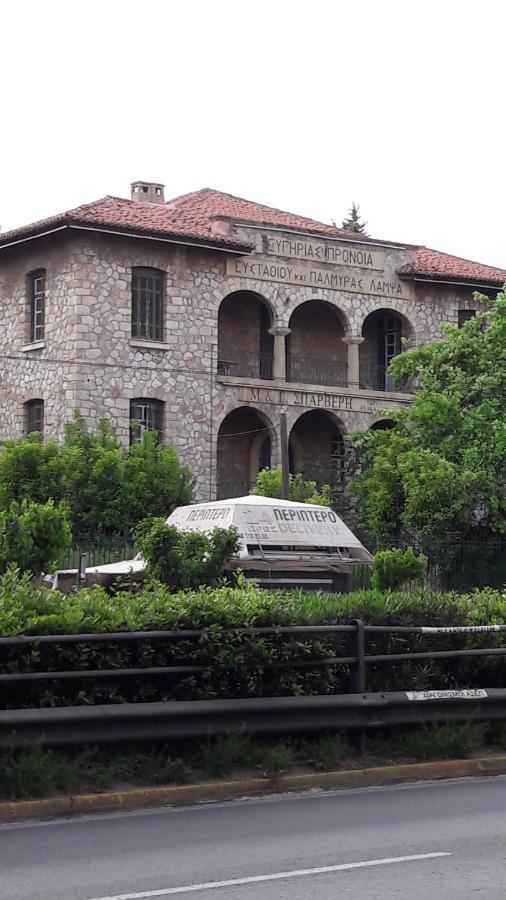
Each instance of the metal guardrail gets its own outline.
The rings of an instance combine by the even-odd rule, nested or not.
[[[363,729],[394,725],[466,720],[478,721],[506,719],[506,688],[366,693],[366,667],[371,664],[467,657],[506,656],[506,646],[378,654],[366,654],[367,635],[392,634],[447,635],[470,634],[496,634],[506,632],[506,625],[465,626],[449,627],[369,625],[357,620],[347,625],[274,626],[222,629],[224,635],[271,635],[285,638],[349,636],[349,654],[312,659],[291,659],[278,662],[223,663],[216,669],[313,668],[341,665],[350,669],[349,689],[346,694],[212,700],[135,703],[31,709],[0,710],[0,747],[20,747],[34,744],[48,745],[192,737],[222,734],[239,730],[251,733],[279,733],[348,728]],[[210,664],[53,671],[7,672],[0,673],[0,687],[24,682],[169,677],[183,676],[210,670]],[[201,630],[184,630],[0,637],[0,649],[39,647],[46,645],[96,644],[145,641],[158,642],[200,641],[208,632]]]

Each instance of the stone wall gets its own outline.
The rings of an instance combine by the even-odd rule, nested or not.
[[[129,439],[130,400],[141,396],[165,401],[164,440],[173,442],[183,462],[189,465],[196,477],[199,497],[213,497],[216,489],[216,444],[220,426],[228,412],[243,405],[259,410],[277,431],[280,411],[286,411],[290,429],[312,401],[305,399],[298,409],[289,403],[243,400],[240,386],[225,383],[215,377],[218,349],[218,311],[224,298],[234,291],[252,291],[266,299],[275,326],[288,328],[292,314],[307,300],[323,300],[338,310],[344,334],[359,336],[368,313],[383,307],[399,312],[409,321],[417,344],[440,335],[440,321],[456,321],[458,309],[473,303],[470,290],[419,284],[410,289],[410,298],[389,297],[388,302],[361,293],[291,285],[226,275],[226,254],[152,241],[74,232],[72,237],[47,237],[2,253],[0,260],[0,440],[23,433],[23,402],[35,398],[45,399],[45,435],[62,433],[63,424],[77,407],[91,424],[107,415],[125,444]],[[131,271],[135,265],[160,269],[166,274],[164,340],[161,344],[131,339]],[[46,334],[43,346],[27,349],[27,317],[26,274],[39,266],[46,269]],[[329,411],[343,433],[366,427],[383,417],[380,409],[407,401],[383,395],[372,399],[355,394],[353,404]],[[311,317],[299,311],[309,337],[300,336],[300,351],[330,352],[323,334],[311,345]],[[386,271],[392,272],[404,259],[403,251],[386,251]],[[273,439],[272,464],[279,460],[277,441]],[[339,359],[346,360],[346,344],[339,343]],[[352,393],[343,388],[346,404]]]

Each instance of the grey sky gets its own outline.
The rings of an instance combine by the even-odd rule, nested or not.
[[[142,179],[165,182],[167,197],[209,186],[325,221],[341,220],[352,200],[359,202],[372,236],[418,243],[506,268],[505,89],[505,8],[504,2],[455,0],[385,2],[302,0],[171,0],[87,0],[81,4],[51,0],[6,0],[0,7],[1,124],[0,165],[2,176],[0,219],[2,231],[108,194],[128,196],[130,180]]]

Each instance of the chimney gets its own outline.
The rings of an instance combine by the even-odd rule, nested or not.
[[[161,204],[165,204],[164,195],[164,184],[154,183],[142,181],[136,181],[131,184],[131,200],[138,202],[147,202]]]

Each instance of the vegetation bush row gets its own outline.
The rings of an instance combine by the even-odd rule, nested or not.
[[[65,503],[74,536],[127,535],[147,516],[168,516],[175,506],[192,503],[192,478],[189,470],[180,464],[175,449],[170,445],[157,443],[155,433],[145,431],[140,441],[124,447],[119,443],[111,426],[106,420],[101,420],[95,433],[91,432],[77,412],[74,419],[66,424],[63,442],[52,439],[43,442],[38,434],[5,442],[0,455],[0,510],[7,510],[12,503],[20,504],[24,501],[44,504],[51,499],[56,504]]]
[[[191,665],[203,668],[199,672],[165,675],[27,682],[0,687],[0,706],[18,707],[311,694],[326,694],[349,691],[349,668],[341,665],[320,666],[320,660],[350,653],[349,635],[288,637],[275,631],[263,635],[251,631],[256,626],[347,623],[356,618],[375,624],[468,625],[505,623],[506,596],[489,588],[470,595],[442,594],[419,590],[412,593],[365,591],[342,595],[309,594],[260,590],[251,584],[175,592],[153,583],[137,593],[119,591],[112,597],[100,588],[84,589],[64,599],[58,592],[35,589],[27,577],[10,571],[0,579],[0,635],[43,634],[190,629],[204,629],[199,640],[182,639],[174,642],[146,638],[140,641],[66,644],[38,644],[16,647],[0,646],[0,672],[50,671]],[[504,657],[482,657],[389,664],[377,663],[367,666],[367,686],[370,691],[383,690],[502,686],[506,684]],[[461,635],[380,634],[368,637],[367,653],[375,653],[502,645],[501,633]]]
[[[174,742],[146,748],[141,746],[120,748],[90,747],[83,750],[70,749],[56,750],[37,748],[0,754],[0,800],[40,797],[58,793],[74,793],[85,790],[107,790],[119,785],[157,785],[192,782],[204,779],[246,775],[275,777],[291,770],[329,771],[356,766],[357,758],[347,734],[338,732],[310,736],[306,738],[265,740],[251,738],[245,735],[231,735],[204,742]],[[367,766],[395,760],[410,761],[444,758],[466,758],[487,744],[506,749],[506,731],[503,725],[487,729],[479,724],[444,724],[434,726],[367,734],[365,745]]]

